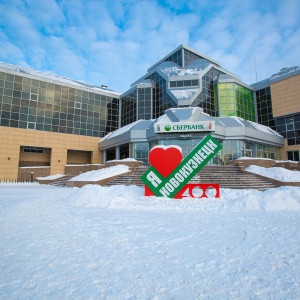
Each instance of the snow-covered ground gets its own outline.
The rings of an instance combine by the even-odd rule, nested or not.
[[[40,180],[53,180],[58,179],[65,176],[64,174],[54,174],[56,175],[51,175],[44,177],[38,177],[35,179]]]
[[[72,178],[72,181],[98,181],[111,177],[123,174],[129,171],[129,167],[125,165],[120,164],[113,166],[109,167],[98,170],[89,171],[81,174]]]
[[[221,189],[221,198],[197,199],[188,198],[181,200],[143,196],[143,189],[136,186],[119,186],[105,187],[88,185],[80,189],[56,187],[34,184],[0,184],[0,299],[300,299],[300,187],[282,187],[265,191]]]
[[[279,167],[266,168],[258,166],[252,165],[245,169],[250,172],[275,179],[284,182],[300,182],[300,172],[298,171],[290,170],[280,167]]]

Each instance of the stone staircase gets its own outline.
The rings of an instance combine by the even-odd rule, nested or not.
[[[241,171],[239,167],[235,166],[206,166],[189,182],[194,183],[219,183],[221,188],[240,189],[254,189],[262,191],[271,188],[275,188],[277,186],[265,180],[259,178],[253,174],[245,174]],[[143,166],[136,167],[131,175],[122,175],[116,178],[105,186],[120,185],[133,185],[142,186],[144,185],[140,178],[143,173],[150,167],[143,165]]]
[[[197,174],[197,178],[198,182],[207,183],[219,183],[221,188],[240,189],[249,189],[264,190],[277,187],[277,186],[270,182],[266,180],[262,179],[258,177],[254,174],[244,174],[238,166],[232,166],[206,166]]]
[[[149,168],[149,166],[141,165],[140,166],[134,169],[133,170],[132,174],[126,175],[121,175],[109,182],[106,186],[119,185],[133,185],[142,186],[144,185],[140,178],[145,171]]]
[[[55,186],[62,187],[66,187],[66,181],[67,181],[74,177],[74,176],[67,175],[63,177],[62,177],[58,179],[57,179],[51,183],[50,184],[50,185]]]

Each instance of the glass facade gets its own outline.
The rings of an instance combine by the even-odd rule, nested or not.
[[[136,121],[136,115],[137,95],[137,89],[135,88],[129,92],[125,95],[121,97],[121,127],[125,126]]]
[[[232,160],[242,157],[248,157],[267,158],[277,160],[281,160],[281,148],[255,142],[249,142],[241,140],[218,140],[222,145],[222,149],[218,153],[209,163],[213,165],[226,165]],[[147,142],[139,142],[130,144],[130,149],[129,154],[134,158],[148,164],[148,156],[149,152],[154,146],[159,145],[169,146],[170,145],[176,145],[182,147],[182,154],[184,159],[201,140],[200,136],[199,138],[185,139],[169,139],[153,141],[149,143]]]
[[[138,88],[138,96],[137,107],[138,105],[137,112],[137,120],[142,120],[140,119],[148,120],[152,118],[152,112],[151,114],[152,108],[152,96],[153,98],[152,92],[152,88],[150,87],[146,87],[148,88]]]
[[[125,95],[121,97],[121,127],[142,119],[143,120],[148,120],[152,118],[152,110],[153,96],[156,92],[150,86],[145,88],[136,88],[132,90]]]
[[[113,131],[119,127],[119,99],[114,98],[111,102],[107,104],[107,114],[108,118],[106,124],[106,134]]]
[[[182,53],[181,49],[179,50],[164,60],[165,61],[172,61],[176,63],[180,66],[183,67],[182,57]]]
[[[289,146],[296,145],[300,145],[300,113],[295,114],[278,118],[275,118],[276,130],[279,133],[287,139],[287,143]]]
[[[182,154],[183,158],[185,158],[201,140],[200,138],[196,139],[195,138],[193,139],[185,139],[187,140],[181,139],[174,139],[162,140],[160,141],[160,145],[168,146],[170,145],[174,145],[174,144],[181,147],[182,149]]]
[[[257,111],[258,123],[262,124],[266,126],[270,127],[275,130],[275,121],[273,117],[272,108],[271,94],[271,90],[270,87],[267,87],[256,91],[256,95]]]
[[[262,144],[255,144],[257,145],[256,152],[257,157],[267,158],[277,160],[281,160],[281,148],[268,145]]]
[[[179,66],[184,67],[190,63],[195,60],[202,59],[204,58],[186,49],[183,49],[184,57],[182,57],[182,49],[181,49],[179,50],[173,54],[167,57],[164,61],[172,61],[179,65]]]
[[[195,60],[201,59],[202,57],[186,49],[184,49],[184,64],[185,66],[189,64],[191,62]]]
[[[225,165],[230,161],[242,157],[248,157],[267,158],[277,160],[281,160],[281,148],[279,147],[272,146],[255,142],[248,142],[240,140],[228,140],[221,142],[223,146],[219,154],[222,160]]]
[[[100,137],[118,128],[118,122],[119,100],[116,98],[96,93],[51,83],[44,81],[0,72],[0,106],[1,126],[40,130],[45,131]]]
[[[178,107],[178,106],[167,93],[167,87],[166,80],[160,76],[157,72],[154,73],[145,79],[150,79],[154,82],[156,83],[155,93],[153,96],[153,114],[152,118],[157,118],[163,114],[165,110],[169,109],[170,108],[174,108]]]
[[[148,158],[149,152],[154,146],[158,145],[162,145],[167,146],[176,144],[182,148],[182,155],[184,159],[200,141],[202,139],[198,138],[200,139],[176,140],[178,139],[159,140],[153,141],[149,143],[147,142],[141,142],[131,143],[129,149],[129,154],[131,158],[132,157],[140,161],[142,161],[146,164],[148,164]]]
[[[149,143],[147,142],[138,142],[136,143],[131,143],[129,146],[129,157],[132,157],[139,161],[141,161],[145,163],[146,164],[148,164],[149,147]]]
[[[241,117],[241,118],[255,122],[256,121],[255,114],[255,106],[253,92],[249,89],[234,83],[218,83],[218,95],[219,103],[219,117],[236,116]]]
[[[215,94],[214,85],[214,79],[219,76],[221,72],[213,68],[205,74],[202,78],[202,91],[198,97],[195,100],[192,105],[193,106],[197,106],[203,109],[204,112],[207,113],[212,116],[216,116],[217,112],[215,103],[217,98]]]

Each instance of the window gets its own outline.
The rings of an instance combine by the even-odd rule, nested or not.
[[[81,102],[75,102],[75,108],[80,109],[81,109]]]
[[[287,151],[287,159],[293,161],[299,161],[299,151]]]
[[[171,81],[170,84],[170,88],[176,87],[176,81]]]
[[[43,148],[33,147],[24,147],[23,150],[23,152],[28,153],[35,153],[42,154],[44,153],[44,149]]]
[[[34,93],[30,93],[30,99],[34,101],[37,101],[38,99],[38,95]]]
[[[27,122],[27,129],[35,129],[36,127],[36,123],[34,122]]]
[[[296,121],[298,121],[300,116],[299,114],[295,114],[295,115],[285,117],[276,119],[276,131],[278,132],[286,138],[287,138],[288,145],[298,145],[300,144],[299,131],[300,127],[300,123]]]
[[[199,83],[199,81],[197,80],[183,80],[179,81],[170,81],[170,88],[181,87],[198,87]]]

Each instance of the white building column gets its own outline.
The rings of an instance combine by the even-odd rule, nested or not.
[[[120,146],[116,146],[115,151],[115,158],[116,160],[120,160]]]

